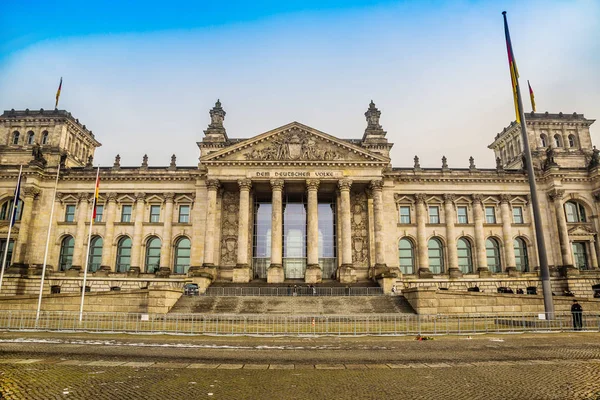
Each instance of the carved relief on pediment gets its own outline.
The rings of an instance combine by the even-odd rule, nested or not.
[[[294,129],[290,131],[276,136],[261,147],[257,146],[250,149],[244,154],[245,160],[278,161],[321,161],[346,160],[351,156],[351,152],[338,146],[336,146],[314,135],[309,134],[298,129]]]

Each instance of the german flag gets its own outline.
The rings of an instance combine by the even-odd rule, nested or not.
[[[528,86],[530,97],[532,109],[533,112],[536,112],[536,108],[535,101],[534,93],[528,79]]]
[[[100,181],[99,172],[99,168],[98,166],[98,171],[97,173],[95,189],[93,205],[93,213],[92,220],[95,220],[96,216],[96,212],[99,195],[99,185]]]
[[[62,77],[61,77],[58,89],[56,94],[55,109],[57,108],[61,91],[62,85]]]
[[[516,117],[516,122],[520,124],[520,115],[518,101],[518,78],[519,76],[517,66],[514,57],[510,36],[509,30],[506,17],[506,12],[503,12],[504,18],[504,22],[505,34],[508,57],[509,66],[511,77],[513,95]]]

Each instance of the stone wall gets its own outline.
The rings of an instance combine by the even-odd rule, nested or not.
[[[467,292],[460,292],[452,290],[440,290],[436,287],[416,287],[403,290],[404,296],[418,314],[444,314],[485,313],[544,313],[543,295],[527,295]],[[565,296],[553,296],[555,312],[569,312],[574,298]],[[600,299],[578,299],[585,312],[600,312]]]
[[[124,292],[94,292],[86,293],[84,304],[84,312],[105,312],[134,313],[167,313],[183,293],[179,290],[163,288],[162,289],[140,290],[135,290]],[[78,293],[43,295],[41,311],[57,311],[78,312],[80,308],[81,295]],[[15,296],[0,298],[0,310],[20,310],[35,311],[37,308],[38,296],[30,295]]]

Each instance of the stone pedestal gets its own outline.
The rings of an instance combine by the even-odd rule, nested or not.
[[[94,276],[101,277],[108,277],[108,276],[111,271],[109,266],[103,265],[98,270],[94,272]]]
[[[202,294],[206,293],[207,288],[211,285],[212,281],[213,280],[207,277],[195,277],[191,279],[193,284],[194,283],[198,285],[198,289],[200,294]]]
[[[560,275],[567,277],[579,276],[580,274],[580,270],[576,268],[572,265],[566,265],[559,268],[560,271]]]
[[[138,277],[140,274],[140,268],[138,267],[130,267],[130,268],[127,272],[127,277]]]
[[[354,269],[351,265],[346,265],[348,266],[342,266],[339,270],[339,279],[340,283],[356,283],[357,281],[356,273]]]
[[[459,268],[449,268],[448,272],[451,279],[457,278],[461,278],[463,275]]]
[[[515,268],[517,267],[507,267],[506,269],[506,273],[507,271],[509,277],[518,277],[520,276],[520,272]]]
[[[65,271],[65,276],[68,277],[79,277],[80,273],[82,269],[81,266],[70,266],[72,267]]]
[[[487,267],[485,268],[478,269],[479,277],[482,278],[487,278],[492,276],[492,273]]]
[[[395,270],[391,268],[384,264],[377,264],[373,267],[372,272],[372,277],[377,280],[384,278],[396,278],[402,274],[397,270]]]
[[[317,266],[308,267],[305,272],[305,283],[309,283],[311,284],[318,283],[322,282],[322,273],[321,269]]]
[[[434,277],[433,273],[428,269],[430,268],[419,268],[418,273],[419,278],[424,279],[431,279]]]
[[[282,266],[275,266],[271,265],[268,270],[267,273],[267,282],[270,283],[283,283],[285,279],[284,274],[284,270]]]
[[[169,267],[161,267],[156,271],[155,276],[159,278],[167,278],[171,275],[171,271]]]
[[[251,278],[251,274],[252,272],[250,268],[246,266],[244,267],[237,267],[233,269],[233,276],[232,281],[235,283],[246,283],[250,282]]]
[[[204,278],[209,279],[212,283],[217,277],[217,268],[213,265],[209,266],[193,266],[189,268],[188,272],[188,276],[194,278]]]

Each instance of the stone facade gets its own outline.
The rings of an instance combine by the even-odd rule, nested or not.
[[[6,111],[0,117],[0,239],[7,237],[10,205],[20,165],[25,165],[18,216],[10,238],[14,241],[6,277],[16,289],[25,278],[40,275],[46,249],[46,234],[50,232],[47,262],[50,279],[79,279],[87,263],[94,278],[111,278],[126,286],[138,280],[169,279],[180,282],[198,280],[246,283],[257,278],[276,284],[289,279],[291,257],[307,283],[318,283],[332,278],[346,284],[375,279],[388,290],[391,283],[407,289],[426,279],[445,284],[489,280],[498,284],[508,279],[538,280],[539,266],[527,177],[522,170],[519,126],[513,123],[496,136],[491,146],[498,160],[496,169],[478,169],[472,157],[467,168],[453,168],[444,157],[440,168],[421,168],[417,156],[413,167],[392,167],[389,153],[391,146],[380,123],[381,113],[372,101],[365,115],[368,124],[362,139],[340,139],[295,122],[247,139],[230,138],[224,126],[225,112],[219,101],[210,112],[211,122],[199,144],[200,160],[196,167],[180,167],[174,155],[169,166],[150,167],[146,156],[139,167],[121,166],[118,154],[113,165],[100,168],[100,194],[101,216],[93,224],[89,259],[87,241],[93,202],[95,171],[92,164],[95,149],[100,145],[91,131],[65,111]],[[558,290],[576,290],[582,296],[593,296],[592,286],[600,283],[597,235],[600,228],[600,152],[591,146],[590,127],[594,121],[579,114],[545,114],[527,114],[527,125],[534,161],[549,265]],[[264,256],[256,255],[259,222],[255,204],[267,201],[271,205]],[[290,201],[301,202],[305,211],[304,228],[291,233],[285,210]],[[335,220],[328,228],[319,216],[324,204],[330,204]],[[332,256],[323,255],[324,232],[332,229]],[[293,257],[286,250],[298,240],[302,251]],[[333,263],[333,273],[324,273],[326,262]],[[19,293],[3,288],[0,295]],[[57,167],[61,167],[55,195]]]

